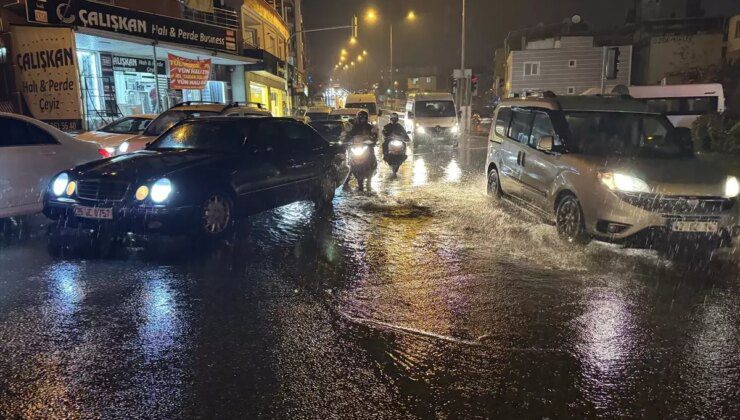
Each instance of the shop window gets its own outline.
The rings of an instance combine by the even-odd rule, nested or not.
[[[269,108],[269,99],[268,90],[267,86],[254,82],[250,82],[249,89],[249,100],[250,102],[262,104],[265,108]]]
[[[218,81],[208,81],[205,88],[202,90],[195,90],[189,89],[183,90],[183,101],[201,101],[221,103],[227,103],[228,101],[226,90],[226,82]]]
[[[104,94],[98,53],[92,51],[78,50],[77,52],[83,101],[83,113],[87,124],[87,128],[92,130],[97,128],[103,123],[103,119],[106,115],[106,111],[104,103]]]

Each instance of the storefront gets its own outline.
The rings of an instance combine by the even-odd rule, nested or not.
[[[285,63],[263,50],[252,50],[253,55],[252,57],[260,61],[258,63],[246,66],[247,94],[249,101],[262,104],[265,108],[269,109],[274,116],[289,116],[292,105],[292,98],[288,89],[286,68]]]
[[[235,81],[234,77],[244,77],[243,66],[256,63],[255,59],[237,55],[236,30],[208,24],[152,14],[84,0],[73,3],[66,17],[57,15],[56,8],[63,0],[50,0],[33,6],[44,10],[28,10],[29,22],[73,26],[79,77],[80,105],[84,129],[94,129],[116,118],[136,114],[149,114],[161,112],[182,101],[209,101],[225,103],[237,99],[244,100],[244,79]],[[201,61],[207,63],[204,83],[197,89],[175,87],[171,84],[172,56],[182,60]],[[243,91],[232,94],[232,84],[236,85]],[[272,99],[268,84],[267,103]],[[280,99],[278,94],[275,106],[279,108]]]

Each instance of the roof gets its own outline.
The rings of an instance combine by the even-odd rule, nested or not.
[[[365,111],[365,109],[361,108],[339,108],[341,109],[336,109],[331,111],[331,115],[357,115],[357,113],[361,111]]]
[[[534,97],[510,99],[503,100],[500,104],[514,107],[518,106],[527,107],[536,107],[553,110],[576,111],[604,111],[629,112],[652,113],[646,104],[633,99],[619,96],[601,95],[592,95],[584,96],[568,95],[570,96],[543,97]]]

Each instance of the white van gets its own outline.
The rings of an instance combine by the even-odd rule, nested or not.
[[[460,132],[459,122],[453,97],[451,93],[415,93],[408,96],[407,100],[405,118],[405,127],[413,142],[427,142],[435,144],[444,144],[457,145]]]
[[[684,85],[629,86],[629,92],[632,97],[647,104],[651,111],[665,114],[674,126],[690,128],[692,124],[700,115],[716,112],[722,113],[725,109],[725,100],[722,84],[686,84]]]
[[[378,118],[381,113],[379,109],[376,96],[373,94],[349,94],[346,99],[344,108],[361,108],[366,110],[369,115],[369,122],[374,125],[378,125]]]

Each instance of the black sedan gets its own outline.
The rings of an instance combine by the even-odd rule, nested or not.
[[[44,199],[44,215],[59,222],[49,238],[63,239],[70,234],[94,233],[95,237],[137,234],[189,234],[209,238],[219,238],[229,231],[235,219],[301,200],[313,200],[318,207],[330,207],[336,189],[346,177],[346,168],[341,150],[327,143],[315,130],[304,124],[291,119],[270,118],[211,117],[184,121],[163,134],[143,151],[102,160],[79,166],[55,176]]]

